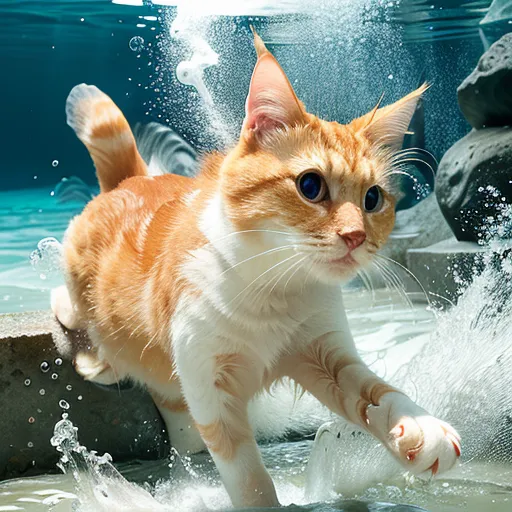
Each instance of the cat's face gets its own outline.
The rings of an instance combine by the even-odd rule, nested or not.
[[[330,280],[348,278],[370,261],[371,257],[386,241],[393,228],[395,216],[395,201],[388,177],[393,150],[399,149],[419,97],[425,89],[421,88],[395,104],[373,111],[347,125],[324,121],[306,112],[277,62],[257,38],[259,57],[253,76],[246,106],[246,117],[239,144],[225,163],[221,172],[222,190],[228,216],[238,230],[266,229],[282,234],[273,238],[275,247],[293,244],[318,278]]]

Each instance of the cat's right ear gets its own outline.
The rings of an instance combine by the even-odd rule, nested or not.
[[[258,55],[258,59],[254,69],[246,102],[246,112],[241,135],[245,137],[258,137],[278,128],[284,128],[294,126],[305,122],[305,113],[302,105],[296,96],[288,79],[277,61],[267,49],[259,36],[254,31],[255,39],[255,45]]]

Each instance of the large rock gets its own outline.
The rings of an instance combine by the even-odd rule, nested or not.
[[[69,413],[71,419],[78,428],[79,439],[82,444],[101,453],[109,452],[117,462],[139,459],[156,459],[165,457],[170,451],[163,422],[150,396],[138,386],[120,391],[113,386],[110,390],[85,381],[74,371],[70,360],[72,356],[68,337],[49,311],[18,314],[0,315],[0,430],[2,437],[0,448],[0,480],[21,475],[33,475],[55,470],[60,455],[50,443],[55,423],[60,419],[63,412]]]
[[[461,111],[470,124],[475,128],[512,125],[512,33],[508,33],[491,46],[481,57],[476,68],[464,81],[458,88],[458,99]]]
[[[512,205],[512,128],[489,128],[480,130],[474,130],[453,145],[445,154],[440,162],[437,174],[435,191],[442,213],[459,241],[480,241],[492,227],[487,217],[494,217],[497,226],[504,223],[498,217],[507,203]],[[511,237],[510,232],[497,233],[504,237]]]

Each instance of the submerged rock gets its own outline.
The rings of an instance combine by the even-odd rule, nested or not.
[[[481,57],[476,68],[464,81],[458,88],[458,98],[460,109],[469,123],[475,128],[512,125],[512,33],[508,33],[491,46]]]
[[[478,241],[486,237],[487,231],[492,229],[493,224],[502,225],[502,217],[508,205],[512,204],[512,128],[488,128],[480,130],[474,130],[453,145],[444,155],[439,165],[436,181],[436,194],[442,213],[459,241]],[[498,234],[503,238],[510,237],[511,233],[491,233],[494,235]]]

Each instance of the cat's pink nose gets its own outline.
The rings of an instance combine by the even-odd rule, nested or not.
[[[366,237],[366,233],[362,230],[354,230],[353,231],[339,232],[339,236],[344,240],[350,252],[358,247],[365,241]]]

